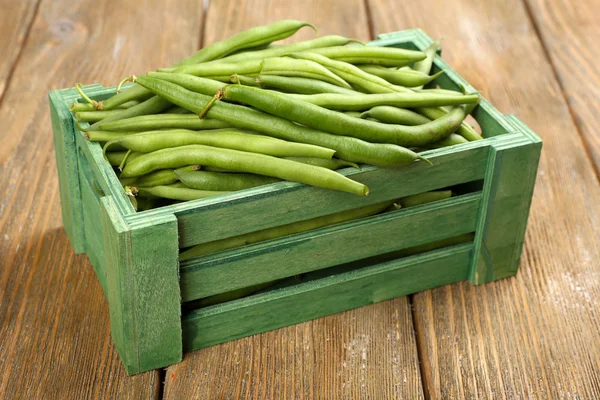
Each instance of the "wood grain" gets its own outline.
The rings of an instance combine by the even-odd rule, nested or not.
[[[220,345],[187,354],[182,363],[168,368],[165,383],[165,397],[174,399],[183,398],[211,399],[216,398],[302,398],[420,398],[422,394],[409,305],[405,297],[313,321]],[[210,2],[207,14],[207,23],[203,41],[208,44],[250,27],[287,18],[306,20],[318,26],[321,35],[339,34],[364,40],[370,39],[367,15],[363,1],[319,1],[295,2],[267,0]],[[312,31],[304,29],[287,42],[314,38]]]
[[[39,4],[41,0],[24,0],[22,1],[0,0],[0,27],[2,27],[2,35],[0,35],[0,53],[2,56],[2,62],[0,62],[0,104],[11,74],[19,57],[27,35],[30,31],[32,22]]]
[[[168,368],[164,395],[166,399],[180,399],[184,398],[207,399],[363,399],[423,398],[423,394],[418,374],[416,347],[412,327],[409,303],[406,296],[373,305],[207,348],[186,354],[182,363]]]
[[[197,1],[143,1],[115,6],[114,2],[101,0],[76,2],[43,0],[41,4],[0,109],[2,123],[0,157],[0,184],[3,189],[0,200],[0,361],[3,367],[0,382],[0,398],[152,398],[158,395],[160,387],[159,373],[153,372],[128,378],[110,339],[107,303],[90,265],[84,256],[75,256],[61,225],[60,207],[47,94],[50,89],[72,86],[75,81],[113,83],[126,74],[168,64],[196,50],[203,8]]]
[[[596,0],[589,0],[579,1],[575,8],[568,2],[556,0],[545,1],[535,0],[523,0],[530,12],[531,17],[549,57],[571,111],[577,127],[592,157],[595,167],[597,176],[600,177],[600,111],[600,73],[595,62],[600,51],[600,44],[597,40],[600,36],[600,2]]]
[[[390,12],[397,3],[391,0],[369,1],[376,32],[384,32],[419,26],[434,38],[444,37],[443,55],[459,73],[504,113],[515,113],[543,138],[544,142],[520,272],[516,278],[477,287],[461,283],[415,295],[413,303],[426,395],[432,398],[594,398],[600,396],[600,345],[596,339],[599,330],[600,308],[596,300],[600,294],[598,270],[600,235],[600,190],[591,164],[539,40],[529,21],[523,4],[516,0],[500,2],[440,1],[434,0],[404,3],[401,12]]]

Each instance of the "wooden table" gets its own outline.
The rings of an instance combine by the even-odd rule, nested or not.
[[[202,0],[148,0],[132,2],[103,0],[0,0],[0,188],[0,398],[200,398],[304,399],[479,398],[591,399],[600,397],[600,138],[600,73],[596,63],[600,53],[600,1],[582,0],[574,8],[567,0],[439,1],[355,0],[257,1],[212,0],[204,10]],[[519,276],[479,287],[460,283],[189,353],[181,364],[127,378],[110,338],[107,305],[87,257],[75,255],[62,228],[53,145],[46,93],[51,89],[71,86],[76,82],[114,84],[124,76],[171,64],[202,46],[249,27],[286,17],[314,22],[323,34],[336,33],[368,41],[380,33],[421,26],[433,38],[443,37],[444,58],[504,113],[515,113],[543,138],[544,144]],[[296,40],[312,36],[308,30],[298,33]]]

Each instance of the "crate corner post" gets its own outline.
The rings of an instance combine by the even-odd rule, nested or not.
[[[111,326],[111,335],[128,374],[130,375],[168,366],[182,360],[181,295],[179,285],[178,243],[178,227],[176,217],[172,214],[164,214],[150,217],[142,223],[129,223],[116,207],[111,196],[106,196],[101,199],[102,217],[102,225],[105,249],[107,288]]]
[[[542,145],[541,139],[514,116],[508,115],[506,119],[514,129],[514,133],[519,133],[519,139],[491,145],[483,192],[483,197],[475,241],[475,247],[468,278],[472,284],[482,284],[516,275],[518,270],[535,183]]]
[[[69,101],[74,102],[76,97],[69,94],[68,90],[54,90],[48,93],[55,152],[57,173],[59,178],[59,187],[62,216],[64,228],[76,254],[85,253],[85,239],[83,227],[83,216],[79,178],[79,174],[74,124],[71,114],[67,105]]]

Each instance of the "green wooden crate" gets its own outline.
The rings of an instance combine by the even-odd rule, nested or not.
[[[381,169],[365,165],[361,171],[346,169],[340,172],[370,186],[371,196],[364,197],[287,182],[283,182],[211,198],[192,201],[137,213],[123,191],[112,168],[104,161],[100,144],[87,141],[77,129],[67,106],[81,98],[73,88],[49,93],[64,225],[76,253],[87,253],[109,302],[112,336],[128,373],[133,374],[178,363],[185,352],[462,280],[479,284],[514,275],[517,271],[541,148],[541,140],[514,116],[503,116],[485,98],[473,113],[487,139],[425,153],[435,166],[420,162],[401,169]],[[180,248],[428,191],[460,185],[462,194],[445,200],[365,218],[202,257],[179,264],[178,253]],[[303,273],[306,280],[284,284],[248,297],[194,310],[194,300]],[[420,29],[384,34],[370,44],[420,49],[432,42]],[[405,257],[396,252],[468,233],[475,233],[473,241]],[[447,72],[435,81],[443,88],[475,90],[438,56],[433,69]],[[99,101],[114,93],[114,89],[93,85],[83,88],[89,96]]]

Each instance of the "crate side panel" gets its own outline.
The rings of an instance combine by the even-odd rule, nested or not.
[[[374,303],[466,279],[472,246],[468,244],[436,251],[426,254],[380,264],[375,266],[293,286],[193,312],[183,319],[185,350],[192,350],[294,324],[323,316]]]
[[[180,361],[182,357],[182,344],[180,298],[178,275],[177,223],[174,216],[151,219],[145,226],[133,230],[126,224],[111,196],[106,196],[101,199],[103,213],[102,218],[105,248],[107,283],[112,332],[114,341],[128,373],[132,374],[163,367]]]
[[[515,274],[518,268],[525,230],[532,198],[536,175],[541,149],[541,141],[533,140],[528,140],[517,144],[498,145],[491,148],[490,163],[488,167],[480,224],[477,241],[477,247],[474,257],[470,275],[471,282],[478,284],[488,282]]]
[[[85,252],[85,239],[83,229],[83,223],[81,196],[79,184],[78,167],[73,126],[71,116],[61,91],[51,91],[49,95],[50,109],[56,159],[57,172],[59,179],[59,186],[63,224],[66,232],[77,254]]]
[[[186,263],[181,269],[181,287],[183,301],[189,301],[249,286],[387,253],[467,233],[474,232],[480,201],[480,192],[411,208],[403,209],[294,235],[227,251]]]
[[[418,163],[399,169],[375,169],[367,167],[365,171],[351,174],[351,178],[364,183],[370,187],[371,193],[367,198],[350,194],[291,183],[274,184],[269,187],[257,188],[221,197],[197,202],[198,207],[177,213],[180,231],[180,247],[183,248],[224,238],[313,218],[398,198],[413,194],[482,179],[487,161],[489,143],[473,142],[473,147],[459,152],[433,152],[431,158],[435,166]],[[271,189],[279,186],[282,190]]]

